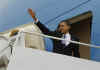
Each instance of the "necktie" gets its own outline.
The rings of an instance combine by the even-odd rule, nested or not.
[[[63,39],[67,39],[66,38],[66,37],[67,36],[63,35]],[[65,44],[65,40],[63,40],[62,43],[63,44]]]

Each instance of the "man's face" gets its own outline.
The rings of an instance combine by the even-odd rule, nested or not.
[[[62,33],[67,34],[65,33],[69,32],[70,28],[70,26],[65,23],[67,22],[63,22],[59,24],[59,29],[58,30]]]

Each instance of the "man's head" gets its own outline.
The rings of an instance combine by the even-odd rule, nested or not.
[[[18,29],[15,29],[11,31],[10,36],[11,37],[17,35],[19,31]]]
[[[63,22],[62,20],[58,26],[58,31],[64,34],[68,33],[71,28],[71,25],[69,21],[67,20],[63,20]]]

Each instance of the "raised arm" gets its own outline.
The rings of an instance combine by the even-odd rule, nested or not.
[[[31,8],[28,8],[28,12],[34,21],[37,22],[37,20],[34,10],[33,12]]]
[[[31,8],[29,8],[28,11],[30,15],[35,22],[36,24],[44,34],[49,35],[53,35],[53,32],[51,31],[44,25],[37,19],[34,11],[33,12]]]

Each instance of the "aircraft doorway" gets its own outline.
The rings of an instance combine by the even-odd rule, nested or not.
[[[89,43],[90,43],[91,35],[91,31],[92,17],[92,12],[88,11],[90,12],[87,12],[77,16],[70,19],[69,20],[71,21],[72,25],[71,32],[77,36],[80,40],[80,42]],[[80,45],[80,54],[81,58],[90,59],[90,48],[82,45]],[[80,21],[80,19],[81,19],[81,20]]]

